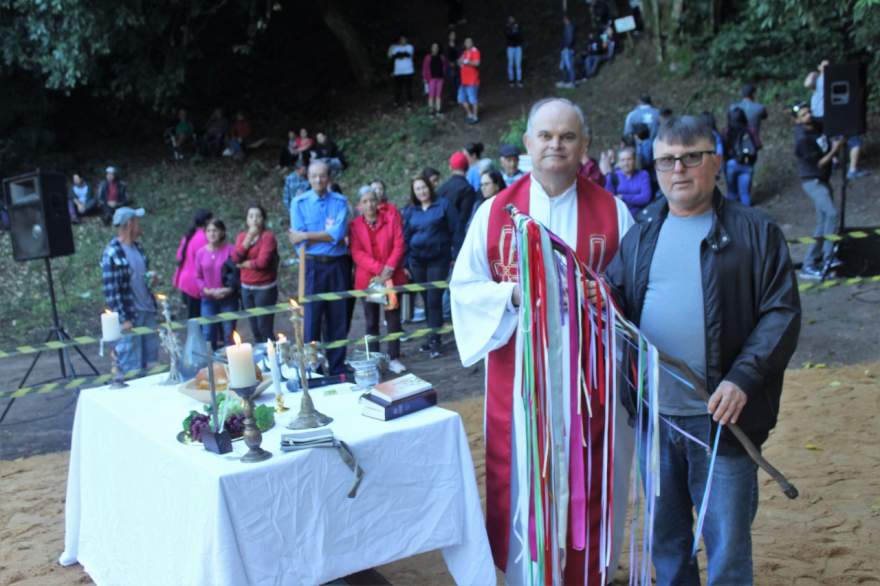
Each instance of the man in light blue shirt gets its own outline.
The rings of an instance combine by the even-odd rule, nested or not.
[[[351,264],[348,246],[345,241],[348,227],[349,213],[348,200],[342,195],[329,190],[329,166],[321,161],[315,161],[308,168],[308,178],[311,189],[293,199],[290,208],[290,224],[289,241],[299,250],[300,246],[306,246],[306,295],[331,292],[345,291],[351,288]],[[304,334],[306,342],[317,341],[328,342],[347,337],[348,323],[347,301],[336,301],[317,301],[305,305]],[[326,351],[330,375],[344,373],[345,347]]]

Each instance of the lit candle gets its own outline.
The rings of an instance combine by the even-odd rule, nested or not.
[[[257,384],[255,367],[253,357],[252,345],[248,343],[241,344],[241,339],[237,332],[233,332],[233,337],[235,345],[226,347],[226,352],[228,361],[229,385],[232,388],[243,388],[253,386]]]
[[[115,342],[121,338],[121,326],[118,313],[108,309],[101,315],[102,337],[103,341],[108,342]]]

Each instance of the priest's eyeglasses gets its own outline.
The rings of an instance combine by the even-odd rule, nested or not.
[[[679,156],[665,156],[654,159],[655,170],[662,172],[668,172],[673,170],[677,162],[681,162],[684,167],[688,168],[692,168],[700,166],[704,159],[704,155],[711,154],[715,154],[715,150],[704,150],[685,153]]]

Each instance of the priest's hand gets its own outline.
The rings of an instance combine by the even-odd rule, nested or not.
[[[713,415],[713,420],[723,425],[732,424],[736,423],[741,412],[747,401],[747,396],[745,392],[734,383],[724,380],[719,385],[708,401],[708,412]]]

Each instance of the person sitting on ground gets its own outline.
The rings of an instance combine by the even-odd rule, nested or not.
[[[388,58],[392,61],[392,77],[394,81],[394,108],[399,107],[405,98],[407,107],[412,106],[412,80],[414,73],[414,49],[412,45],[408,43],[405,35],[400,35],[396,43],[392,44],[389,48],[387,54]]]
[[[132,328],[143,326],[155,330],[157,326],[157,310],[154,296],[151,289],[157,285],[158,277],[149,270],[149,259],[140,241],[142,231],[139,219],[145,215],[145,210],[121,206],[112,213],[112,223],[118,232],[103,251],[101,261],[102,283],[106,306],[118,314],[124,336],[115,347],[119,368],[124,372],[147,368],[158,360],[158,338],[156,333],[134,336],[128,334]]]
[[[230,259],[234,246],[226,241],[226,226],[219,218],[213,218],[207,222],[205,229],[207,243],[196,252],[195,263],[195,277],[200,299],[200,312],[203,317],[212,317],[224,312],[233,312],[239,310],[239,272]],[[225,321],[201,326],[204,336],[214,350],[233,343],[232,336],[237,320],[225,320]]]
[[[240,270],[241,292],[242,306],[246,309],[276,305],[278,296],[277,277],[278,262],[277,242],[273,232],[266,227],[266,210],[258,203],[250,203],[246,209],[246,222],[247,230],[238,234],[231,257]],[[260,342],[274,337],[274,314],[249,317],[250,328],[255,341]]]
[[[588,38],[583,62],[584,64],[585,80],[594,77],[597,73],[600,65],[606,55],[606,50],[599,37],[592,33]]]
[[[627,114],[623,131],[623,135],[630,135],[634,133],[634,125],[638,123],[644,124],[649,128],[652,139],[656,134],[660,119],[660,112],[657,108],[653,106],[651,95],[646,94],[641,97],[638,105],[631,111]]]
[[[227,146],[223,153],[224,156],[240,157],[244,155],[244,149],[245,143],[250,137],[252,133],[252,128],[244,113],[240,111],[235,114],[235,119],[229,130],[227,141]]]
[[[341,152],[335,143],[327,137],[326,133],[322,132],[317,132],[316,137],[316,141],[312,148],[312,156],[311,160],[316,160],[321,161],[328,165],[331,173],[331,177],[334,177],[343,171],[346,166]]]
[[[609,23],[600,36],[600,40],[605,48],[605,53],[603,61],[608,61],[612,60],[616,53],[616,35],[613,24]]]
[[[176,255],[177,265],[172,282],[173,286],[180,291],[184,305],[187,309],[187,319],[200,317],[201,303],[201,292],[196,281],[196,253],[208,243],[204,228],[213,215],[208,209],[197,209],[194,215],[193,222],[181,240]]]
[[[469,165],[467,156],[463,152],[459,151],[452,154],[449,160],[449,167],[452,175],[436,190],[437,198],[448,199],[454,209],[456,217],[459,223],[453,232],[453,258],[454,258],[464,239],[467,220],[470,216],[471,209],[477,199],[477,194],[465,176]]]
[[[738,107],[728,112],[728,125],[724,133],[725,172],[727,187],[726,199],[737,200],[745,206],[751,206],[751,184],[759,148],[757,138],[749,127],[749,123],[746,113]]]
[[[441,182],[441,176],[440,172],[436,169],[432,167],[428,166],[423,168],[420,176],[427,179],[431,184],[435,192],[439,189]]]
[[[310,186],[307,175],[307,167],[300,161],[294,162],[294,170],[286,177],[282,196],[282,200],[284,208],[289,213],[291,203],[295,197],[309,190]]]
[[[279,154],[279,161],[278,166],[283,169],[292,168],[297,159],[296,144],[296,140],[297,136],[295,131],[289,130],[287,135],[287,139]]]
[[[302,162],[307,168],[310,162],[310,152],[314,145],[315,141],[312,137],[310,137],[306,128],[301,128],[295,142],[295,154],[298,160]]]
[[[188,118],[187,110],[181,108],[178,112],[178,121],[171,131],[170,138],[173,153],[175,160],[182,160],[184,156],[182,152],[186,145],[192,143],[195,135],[195,131]]]
[[[376,283],[385,286],[396,286],[405,284],[407,280],[404,270],[405,247],[401,220],[400,216],[384,214],[379,211],[379,201],[372,186],[366,185],[359,189],[359,210],[361,214],[350,223],[351,256],[355,266],[354,289],[363,290]],[[380,332],[380,304],[364,299],[363,304],[367,336],[379,337]],[[384,306],[384,316],[388,334],[402,331],[400,309],[395,298]],[[387,367],[396,375],[407,369],[400,361],[400,344],[399,339],[387,342],[387,350],[390,361]],[[370,352],[380,352],[379,341],[369,341]]]
[[[459,222],[455,207],[448,198],[435,196],[430,183],[421,177],[416,177],[411,184],[411,204],[404,210],[404,240],[406,244],[406,256],[407,276],[415,282],[443,281],[447,279],[457,249],[454,244],[454,238]],[[423,293],[428,325],[431,328],[440,328],[443,322],[443,290],[432,289]],[[432,359],[441,356],[441,335],[436,333],[430,335],[428,342],[420,347],[420,351],[429,352]]]
[[[80,218],[86,215],[97,213],[99,210],[98,202],[89,186],[85,181],[80,173],[74,173],[72,177],[72,184],[69,196],[68,208],[71,221],[76,224],[80,223]]]
[[[212,113],[206,125],[205,131],[202,140],[202,153],[209,156],[215,156],[220,154],[224,147],[224,143],[229,127],[229,123],[221,108],[216,108]]]
[[[520,153],[518,148],[512,145],[504,144],[499,148],[499,158],[502,170],[501,175],[506,185],[509,186],[525,174],[519,169],[519,161]],[[481,190],[482,188],[482,177],[481,179]]]
[[[445,56],[441,53],[439,43],[434,42],[431,46],[429,54],[425,56],[422,65],[422,76],[427,89],[428,101],[428,109],[429,115],[434,116],[441,114],[442,106],[442,94],[444,81],[447,74],[448,67],[448,63]]]
[[[635,153],[633,147],[624,147],[618,151],[617,158],[618,169],[606,176],[605,189],[624,201],[634,219],[640,211],[652,201],[653,195],[649,176],[647,171],[637,169]]]
[[[98,190],[98,201],[102,211],[102,217],[105,225],[109,225],[117,208],[123,207],[128,204],[127,187],[123,181],[119,180],[117,168],[113,166],[108,166],[105,171],[105,178],[100,184]]]

